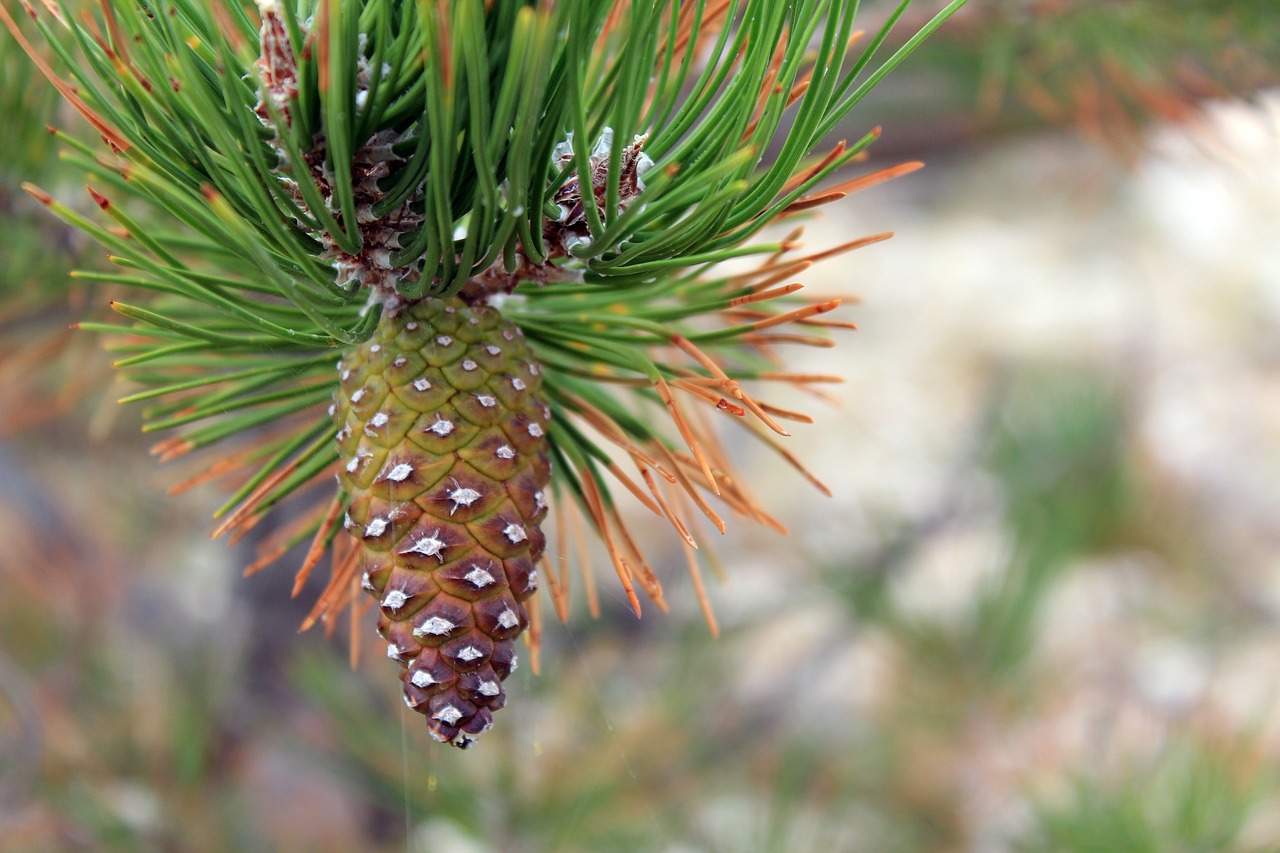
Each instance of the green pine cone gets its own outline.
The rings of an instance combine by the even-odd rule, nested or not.
[[[339,481],[351,498],[345,525],[359,543],[363,587],[379,600],[378,632],[388,643],[387,655],[400,664],[406,705],[427,716],[433,737],[464,748],[492,725],[492,712],[506,704],[502,682],[516,666],[515,640],[530,623],[523,603],[536,591],[536,565],[546,546],[539,524],[546,514],[545,490],[551,475],[545,431],[550,413],[540,393],[542,371],[525,344],[521,330],[488,307],[470,307],[460,299],[427,299],[393,310],[388,306],[377,332],[338,363],[342,381],[334,405],[342,467]]]

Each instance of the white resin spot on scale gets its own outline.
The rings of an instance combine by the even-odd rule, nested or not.
[[[436,343],[442,347],[450,347],[454,340],[449,336],[445,335],[441,335],[436,338]]]
[[[535,505],[538,510],[546,509],[548,507],[544,492],[539,491],[534,494]]]
[[[401,355],[395,359],[392,363],[392,367],[400,368],[404,367],[407,363],[407,359]]]
[[[406,331],[414,331],[420,326],[416,321],[412,321],[407,323],[405,327]]]
[[[393,660],[400,660],[402,653],[398,646],[394,644],[389,644],[387,647],[387,657]]]
[[[454,424],[449,420],[441,418],[437,415],[437,420],[428,427],[426,431],[429,431],[441,437],[447,437],[454,429]]]
[[[413,466],[407,463],[400,463],[390,470],[387,475],[387,479],[394,482],[402,482],[412,475],[414,470]]]
[[[366,392],[366,389],[362,388],[352,394],[350,399],[352,404],[358,404],[364,396]]]
[[[456,657],[460,660],[468,663],[479,659],[484,656],[480,650],[473,646],[466,646],[457,653]]]
[[[523,380],[518,377],[511,377],[511,383],[514,389],[518,391],[522,391],[525,390],[526,386]]]
[[[437,537],[440,531],[436,530],[434,534],[417,539],[411,546],[399,552],[401,555],[418,554],[425,556],[433,556],[443,560],[441,554],[448,545]]]
[[[441,617],[431,617],[412,632],[417,636],[442,636],[446,635],[456,627],[455,623]]]
[[[503,532],[510,542],[515,543],[524,542],[527,538],[527,534],[524,528],[514,523],[507,525]]]
[[[370,353],[377,353],[381,351],[381,345],[375,344],[370,349]]]
[[[499,458],[507,460],[513,459],[516,455],[515,451],[508,445],[502,445],[495,451],[495,455]]]
[[[482,497],[480,492],[474,489],[459,486],[449,493],[448,498],[454,505],[451,511],[451,515],[455,512],[458,507],[469,507]]]
[[[514,335],[511,329],[507,328],[502,331],[502,335],[505,340],[510,341],[514,341]]]
[[[478,565],[473,565],[472,569],[464,576],[466,580],[478,588],[483,588],[496,582],[495,578],[490,572]]]
[[[517,615],[509,608],[502,610],[497,619],[497,624],[504,629],[510,629],[516,627],[519,621]]]
[[[397,611],[404,606],[409,597],[402,591],[398,590],[390,590],[386,594],[382,601],[381,606],[391,611]]]
[[[501,688],[498,682],[490,680],[482,682],[478,685],[477,692],[481,695],[490,697],[497,696],[501,693]]]
[[[364,538],[375,538],[381,536],[386,531],[388,524],[386,519],[381,517],[375,517],[368,524],[364,532]]]
[[[372,593],[377,591],[372,582],[369,574],[367,571],[362,574],[361,586],[364,591]]]
[[[542,437],[544,433],[543,428],[537,422],[531,422],[528,426],[527,431],[530,436],[536,438]]]
[[[441,721],[448,725],[455,725],[463,716],[461,711],[451,705],[445,705],[433,715],[433,718]]]
[[[417,670],[410,677],[411,683],[417,687],[424,689],[436,683],[430,674],[423,670]]]
[[[414,389],[420,392],[425,392],[431,389],[432,385],[428,379],[421,377],[413,381],[412,385]]]
[[[350,376],[350,369],[344,369],[341,373],[340,377],[343,382],[347,381]]]
[[[510,664],[509,673],[513,673],[517,670],[518,666],[518,656],[513,654]]]
[[[486,347],[486,351],[492,356],[496,356],[501,354],[501,350],[498,346],[490,345]]]
[[[476,362],[470,359],[464,359],[461,364],[462,369],[469,372],[476,370],[478,366]]]
[[[527,589],[531,591],[537,589],[538,585],[538,571],[535,569],[529,573],[528,580]]]
[[[388,423],[390,418],[388,413],[379,411],[381,412],[376,413],[370,421],[370,425],[376,428],[384,426]],[[532,431],[532,424],[531,426],[531,433]]]
[[[497,405],[497,400],[493,396],[485,395],[478,395],[477,399],[480,404],[481,405],[486,408],[491,408]]]

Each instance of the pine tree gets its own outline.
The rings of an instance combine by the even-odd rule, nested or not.
[[[534,595],[540,572],[560,618],[567,616],[570,572],[546,564],[541,524],[550,507],[562,529],[589,525],[602,540],[633,611],[641,613],[640,592],[663,609],[663,589],[618,508],[622,491],[667,522],[684,545],[704,611],[714,625],[698,571],[690,506],[724,532],[715,498],[735,513],[779,529],[720,447],[709,420],[734,421],[805,471],[776,438],[809,417],[756,400],[755,386],[780,383],[806,388],[837,377],[788,373],[777,361],[779,344],[829,345],[837,299],[804,298],[794,278],[815,262],[883,238],[882,234],[799,256],[801,228],[780,239],[764,239],[764,228],[918,167],[911,162],[820,189],[836,171],[862,156],[879,132],[824,148],[848,111],[964,2],[954,1],[893,53],[881,50],[909,0],[869,37],[854,30],[857,5],[833,0],[436,0],[260,0],[256,8],[222,0],[107,2],[86,16],[49,0],[43,12],[27,7],[54,58],[47,62],[0,5],[0,14],[58,90],[106,143],[100,150],[59,134],[109,226],[30,186],[27,190],[57,215],[101,241],[119,271],[83,275],[139,294],[111,305],[125,323],[80,325],[107,335],[119,369],[140,388],[124,401],[146,403],[146,431],[177,430],[154,448],[163,461],[213,447],[208,465],[177,488],[216,479],[233,485],[217,532],[242,536],[288,498],[303,511],[267,543],[253,571],[309,541],[297,588],[329,552],[334,572],[306,624],[334,624],[362,587],[377,599],[378,628],[400,669],[406,703],[425,714],[434,737],[465,748],[505,702],[501,681],[517,666],[515,639],[539,618]],[[721,263],[756,257],[754,269],[727,273]]]

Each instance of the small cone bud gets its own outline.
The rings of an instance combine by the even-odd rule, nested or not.
[[[344,526],[359,543],[363,587],[379,601],[378,631],[388,644],[386,655],[400,664],[406,705],[427,716],[434,738],[465,748],[492,725],[493,713],[506,703],[502,681],[516,668],[515,641],[530,623],[523,603],[537,590],[536,565],[546,545],[539,524],[546,515],[545,491],[550,475],[546,430],[550,413],[541,395],[541,371],[526,346],[521,331],[492,308],[467,306],[462,300],[430,298],[385,316],[373,337],[342,358],[335,412],[342,465],[340,479],[351,500]]]

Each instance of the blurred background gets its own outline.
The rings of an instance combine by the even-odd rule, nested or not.
[[[182,472],[156,465],[90,334],[66,335],[67,324],[100,310],[102,298],[65,283],[67,269],[103,263],[100,252],[38,212],[16,186],[31,178],[71,199],[82,181],[58,165],[44,122],[66,122],[7,41],[0,42],[0,106],[15,122],[0,167],[0,843],[2,851],[665,851],[1280,851],[1280,95],[1266,88],[1280,63],[1261,3],[1060,3],[975,3],[855,115],[854,129],[886,126],[870,169],[921,156],[928,169],[852,197],[806,225],[811,249],[890,229],[898,237],[813,270],[809,287],[862,300],[843,314],[862,327],[834,349],[790,353],[795,370],[845,374],[829,401],[770,399],[816,415],[790,444],[836,491],[825,499],[778,459],[745,442],[732,448],[790,537],[733,523],[717,550],[726,580],[710,589],[722,634],[710,637],[668,532],[635,517],[674,607],[635,621],[610,578],[600,577],[601,617],[592,621],[579,594],[568,626],[548,615],[539,677],[522,668],[508,683],[513,700],[496,729],[467,754],[437,747],[399,700],[399,685],[368,642],[353,670],[344,639],[295,631],[311,600],[289,598],[290,561],[246,579],[253,537],[232,546],[207,539],[216,489],[165,496]]]

